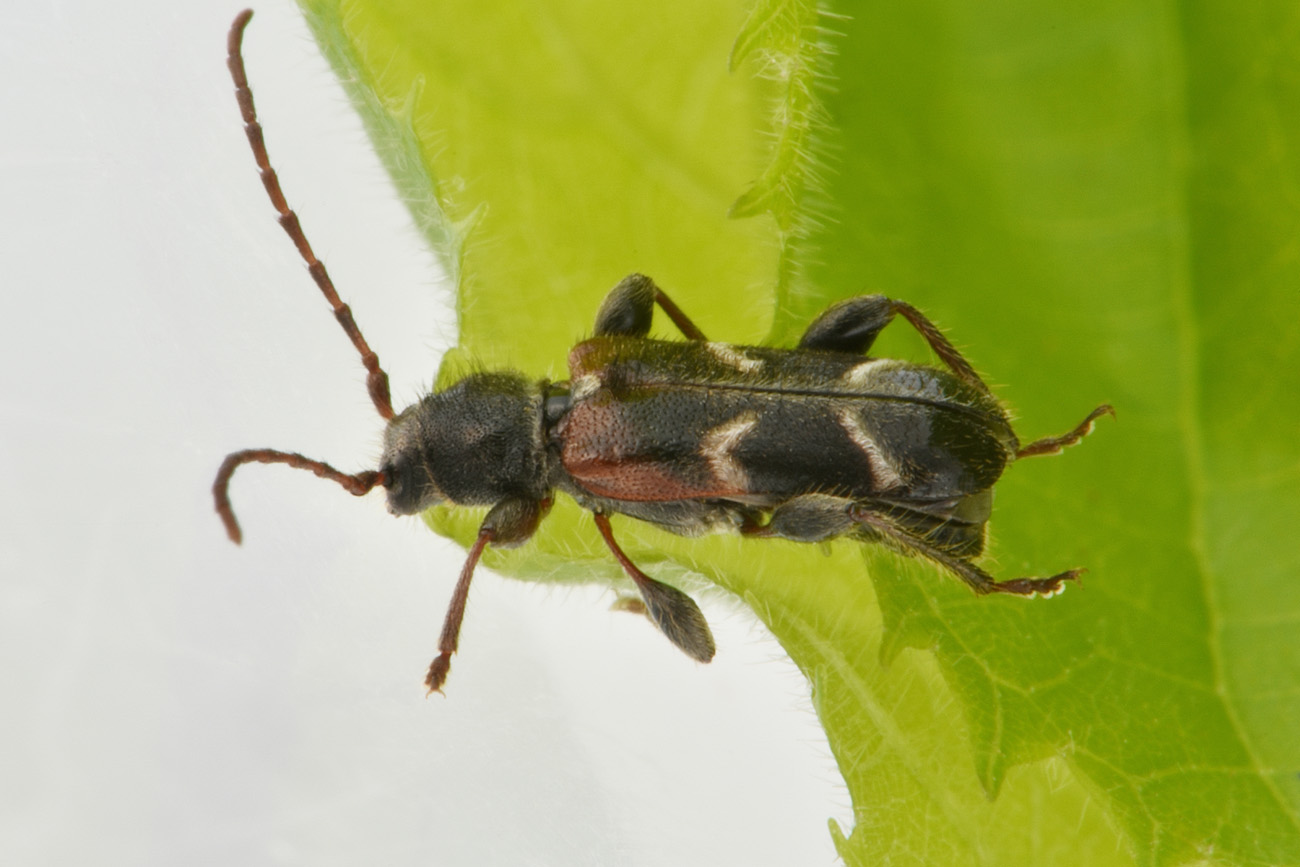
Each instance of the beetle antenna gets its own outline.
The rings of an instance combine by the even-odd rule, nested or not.
[[[229,499],[228,488],[233,473],[241,465],[247,463],[283,463],[295,468],[309,470],[318,476],[338,483],[353,495],[361,496],[378,486],[387,485],[387,476],[381,471],[365,471],[353,474],[346,474],[325,463],[308,458],[300,454],[284,452],[268,449],[251,449],[233,453],[227,456],[220,467],[213,486],[213,492],[216,510],[221,518],[231,541],[241,544],[242,534]]]
[[[228,35],[228,67],[233,80],[246,134],[260,172],[260,177],[268,195],[279,216],[278,221],[293,242],[313,279],[333,309],[335,317],[356,348],[367,371],[367,388],[373,403],[381,417],[387,420],[394,417],[387,374],[381,368],[376,354],[368,345],[354,319],[349,306],[341,300],[323,263],[316,257],[295,213],[288,205],[275,172],[270,163],[262,128],[258,120],[241,50],[244,31],[253,14],[252,9],[245,9],[235,18]]]

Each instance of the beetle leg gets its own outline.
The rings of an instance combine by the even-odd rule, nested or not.
[[[851,499],[821,494],[808,494],[795,497],[776,506],[765,526],[745,524],[741,527],[742,535],[754,537],[775,537],[799,542],[816,543],[826,541],[848,532],[854,525],[854,520],[850,517],[849,510],[854,503]]]
[[[648,615],[669,640],[698,662],[709,662],[715,654],[715,644],[706,620],[695,602],[682,591],[651,578],[639,569],[627,556],[614,539],[608,516],[595,511],[594,516],[597,527],[607,545],[627,574],[633,579],[645,602]]]
[[[632,274],[620,281],[605,298],[597,314],[594,332],[596,336],[615,336],[644,337],[649,334],[654,304],[658,304],[687,339],[702,341],[706,339],[701,331],[649,277],[639,274]]]
[[[923,556],[939,564],[960,578],[977,594],[999,593],[1022,596],[1040,595],[1048,598],[1062,592],[1067,581],[1076,580],[1086,569],[1074,569],[1045,578],[1019,578],[1000,582],[970,561],[951,555],[893,522],[887,515],[859,502],[849,509],[850,517],[905,552]]]
[[[958,377],[985,392],[990,391],[970,365],[934,324],[912,305],[880,295],[854,297],[833,305],[816,318],[809,326],[800,341],[799,348],[804,349],[862,354],[867,352],[882,329],[891,322],[895,315],[901,315],[916,329],[940,358]]]
[[[890,299],[882,295],[852,297],[828,308],[809,324],[798,345],[799,349],[839,352],[853,354],[866,354],[880,332],[894,318]]]
[[[655,286],[655,301],[686,338],[700,342],[708,340],[702,332],[693,322],[671,299],[664,291]]]
[[[1077,426],[1065,435],[1040,439],[1020,448],[1015,457],[1020,458],[1042,455],[1059,453],[1065,448],[1077,443],[1092,431],[1095,420],[1104,415],[1115,417],[1115,411],[1109,404],[1103,404],[1095,409]]]
[[[609,610],[620,612],[648,616],[648,609],[643,599],[639,596],[625,595],[619,595],[611,605]]]
[[[492,544],[501,547],[511,547],[521,544],[532,536],[541,520],[550,508],[552,499],[533,500],[521,498],[512,498],[500,502],[490,510],[481,525],[476,539],[463,566],[446,613],[438,647],[439,654],[430,665],[425,682],[428,692],[440,692],[449,671],[451,655],[457,651],[459,634],[465,611],[470,584],[476,567],[486,546]]]
[[[445,616],[439,643],[439,654],[430,665],[425,682],[428,693],[440,692],[449,672],[451,655],[457,651],[459,633],[466,607],[469,588],[475,569],[484,549],[492,541],[494,533],[489,529],[482,528],[463,566]]]
[[[925,340],[931,348],[958,377],[986,393],[992,394],[988,387],[961,354],[951,343],[937,326],[913,306],[903,301],[891,300],[890,304],[892,312],[904,317]]]

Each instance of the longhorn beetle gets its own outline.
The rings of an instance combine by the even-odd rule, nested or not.
[[[288,206],[268,157],[241,56],[242,37],[252,11],[237,16],[228,35],[228,61],[247,135],[267,192],[283,226],[361,357],[372,402],[387,424],[379,469],[348,474],[299,454],[266,449],[238,451],[224,459],[213,486],[216,508],[232,541],[242,540],[227,492],[233,472],[244,463],[284,463],[338,483],[355,496],[383,486],[393,515],[415,515],[437,504],[489,507],[455,587],[426,686],[440,692],[457,645],[471,578],[486,546],[518,546],[530,539],[560,490],[591,511],[604,542],[639,589],[649,616],[668,639],[697,661],[708,662],[716,650],[707,622],[690,596],[643,573],[614,539],[609,514],[622,514],[686,536],[727,529],[748,536],[815,542],[846,536],[929,559],[964,580],[976,594],[1054,595],[1084,570],[998,582],[973,562],[983,551],[994,483],[1013,459],[1059,452],[1089,434],[1097,417],[1114,411],[1102,404],[1066,435],[1020,444],[1001,405],[968,363],[931,321],[909,304],[874,294],[835,303],[810,324],[794,350],[711,342],[649,277],[633,274],[612,289],[597,313],[593,335],[570,350],[568,382],[533,381],[514,371],[477,372],[395,414],[386,376]],[[877,335],[897,314],[919,332],[948,369],[866,356]],[[648,338],[655,304],[675,323],[685,342]]]

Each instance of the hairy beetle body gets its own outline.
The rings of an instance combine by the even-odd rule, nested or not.
[[[551,437],[560,446],[565,470],[588,492],[618,500],[726,499],[766,507],[799,495],[817,493],[849,497],[891,496],[907,499],[941,499],[989,488],[1015,453],[1017,442],[997,402],[944,371],[916,364],[837,353],[621,338],[597,338],[577,345],[569,360],[574,384],[573,407]]]
[[[1079,441],[1111,407],[1099,406],[1068,434],[1021,446],[1002,407],[973,369],[930,321],[907,303],[871,294],[834,304],[810,324],[797,346],[789,349],[710,342],[669,297],[645,276],[632,274],[614,287],[597,313],[593,335],[570,350],[568,382],[531,381],[516,371],[478,372],[394,415],[385,374],[312,251],[270,167],[238,47],[251,12],[239,15],[229,37],[229,63],[249,139],[279,218],[368,369],[368,388],[379,415],[389,421],[379,469],[350,474],[295,453],[258,448],[232,453],[222,464],[213,487],[216,508],[234,542],[242,537],[227,495],[231,475],[242,463],[285,463],[337,482],[357,496],[382,485],[392,513],[411,516],[435,505],[490,506],[456,585],[426,685],[440,691],[455,652],[473,570],[486,547],[522,545],[533,535],[560,490],[590,511],[606,544],[642,594],[649,617],[672,642],[700,662],[714,657],[714,641],[700,609],[686,594],[641,572],[616,543],[608,515],[621,514],[686,536],[719,530],[812,543],[847,536],[934,561],[982,594],[1053,595],[1083,570],[1074,569],[1047,577],[996,581],[973,562],[983,551],[994,483],[1016,458],[1055,453]],[[869,357],[876,335],[897,316],[903,316],[926,339],[944,367]],[[667,341],[648,337],[655,306],[665,312],[687,340]]]
[[[550,473],[542,414],[542,388],[513,372],[474,373],[444,390],[427,396],[392,419],[386,430],[382,464],[389,479],[386,488],[390,511],[398,515],[412,515],[444,502],[467,506],[489,506],[511,496],[541,499],[550,488]]]

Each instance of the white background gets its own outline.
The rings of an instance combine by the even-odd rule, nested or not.
[[[719,641],[716,662],[697,666],[636,617],[609,612],[610,590],[541,588],[480,574],[445,697],[425,698],[421,683],[463,553],[410,519],[389,518],[378,492],[360,501],[308,474],[279,467],[245,467],[232,492],[247,537],[242,549],[227,542],[210,504],[211,477],[226,452],[255,445],[302,451],[350,470],[374,467],[382,426],[365,394],[361,365],[278,228],[257,180],[224,67],[224,41],[234,2],[6,3],[0,14],[0,256],[3,303],[0,361],[0,864],[818,865],[835,863],[826,818],[849,827],[850,809],[798,673],[748,613],[718,591],[700,600]],[[271,151],[292,204],[390,374],[399,407],[422,393],[454,333],[436,272],[294,8],[282,0],[258,9],[245,48]]]

